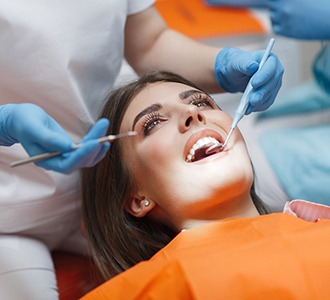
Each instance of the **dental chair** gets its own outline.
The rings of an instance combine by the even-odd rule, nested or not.
[[[92,262],[90,258],[79,255],[62,252],[53,252],[53,259],[55,266],[57,281],[58,282],[59,298],[61,300],[75,300],[80,298],[87,293],[102,283],[101,277],[98,272],[95,266]]]

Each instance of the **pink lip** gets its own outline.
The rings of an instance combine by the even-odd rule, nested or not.
[[[196,132],[192,135],[191,135],[186,144],[184,148],[184,160],[185,160],[190,150],[195,143],[200,139],[204,137],[212,137],[216,139],[221,143],[224,143],[224,138],[221,134],[214,130],[210,129],[204,129],[197,132]]]

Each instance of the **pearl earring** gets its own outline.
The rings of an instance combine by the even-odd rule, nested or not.
[[[149,207],[150,205],[150,201],[147,199],[144,200],[144,205],[145,207]]]

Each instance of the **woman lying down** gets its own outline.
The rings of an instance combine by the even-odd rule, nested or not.
[[[85,224],[92,254],[107,282],[83,298],[86,299],[216,299],[329,299],[330,287],[330,233],[329,208],[302,201],[296,201],[286,204],[286,213],[269,213],[255,193],[253,185],[254,174],[244,140],[239,130],[235,129],[227,147],[222,151],[207,153],[211,145],[223,143],[230,129],[231,118],[217,106],[213,99],[190,82],[174,74],[162,72],[149,74],[115,91],[108,100],[102,115],[111,120],[110,134],[135,130],[137,137],[124,139],[112,144],[109,154],[97,166],[83,171],[83,184]]]

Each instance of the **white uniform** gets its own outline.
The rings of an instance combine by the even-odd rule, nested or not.
[[[124,28],[127,15],[139,12],[153,4],[154,0],[62,0],[58,1],[42,0],[2,0],[0,10],[0,104],[29,102],[39,105],[53,117],[71,136],[73,140],[78,142],[95,121],[105,98],[112,88],[122,62],[124,47]],[[84,252],[85,248],[79,230],[80,213],[79,172],[69,175],[64,175],[42,169],[30,164],[15,168],[8,167],[10,162],[28,156],[19,144],[11,147],[0,147],[0,299],[56,299],[57,295],[52,263],[48,251],[55,249],[61,249]]]

